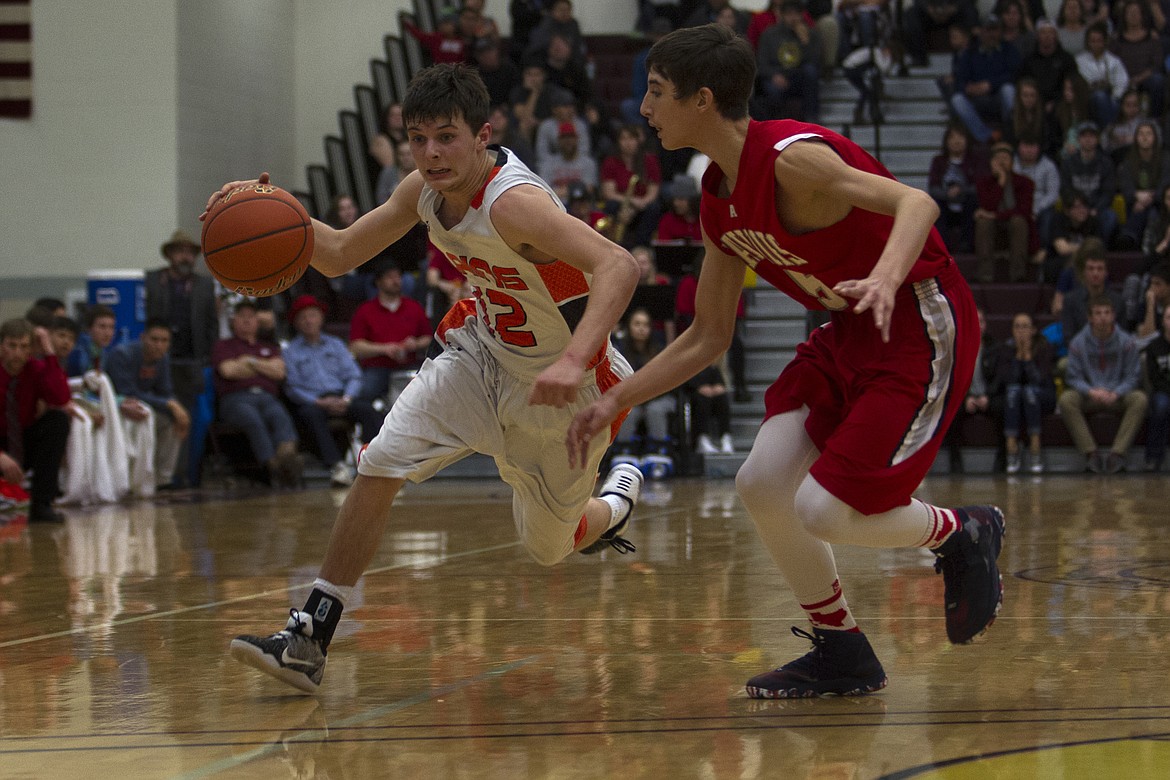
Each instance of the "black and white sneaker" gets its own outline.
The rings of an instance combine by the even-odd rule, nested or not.
[[[612,468],[601,488],[600,496],[614,495],[619,497],[627,503],[625,514],[620,521],[604,532],[596,542],[580,550],[584,554],[593,554],[603,550],[607,547],[611,547],[623,554],[636,551],[635,545],[620,535],[628,525],[634,506],[637,502],[644,479],[641,471],[633,465],[626,463],[619,463]]]
[[[312,638],[313,626],[311,615],[290,608],[290,617],[285,629],[267,637],[248,635],[237,636],[230,644],[230,652],[232,657],[307,693],[317,693],[327,660],[325,650],[319,641]]]

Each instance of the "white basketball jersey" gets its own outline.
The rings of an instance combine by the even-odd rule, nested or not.
[[[539,186],[563,212],[563,204],[549,186],[520,161],[509,149],[498,148],[499,160],[462,220],[450,229],[444,228],[436,214],[442,195],[425,184],[422,189],[417,211],[430,230],[430,240],[470,282],[474,290],[475,314],[491,338],[483,339],[493,355],[510,373],[533,378],[562,355],[584,310],[590,289],[590,276],[562,261],[537,265],[512,250],[496,231],[489,214],[494,201],[509,188],[519,185]],[[440,338],[450,325],[446,319],[438,334]]]

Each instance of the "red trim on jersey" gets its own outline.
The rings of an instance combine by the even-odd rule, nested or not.
[[[589,286],[584,274],[581,270],[561,261],[535,266],[538,272],[555,303],[559,304],[568,299],[588,294]]]
[[[620,383],[621,379],[613,370],[612,365],[606,353],[595,367],[595,379],[597,387],[604,394]],[[631,410],[627,408],[621,411],[611,424],[610,435],[610,444],[614,441],[622,424]]]
[[[445,334],[449,329],[458,328],[463,326],[468,316],[476,317],[476,309],[474,299],[466,298],[456,302],[440,322],[435,331],[435,335],[442,343],[446,343]]]
[[[470,206],[474,209],[478,209],[481,207],[487,186],[501,170],[502,166],[498,165],[493,168],[484,182],[471,201]]]

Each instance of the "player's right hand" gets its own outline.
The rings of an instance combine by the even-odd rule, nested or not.
[[[600,433],[607,435],[610,426],[620,411],[611,393],[603,396],[578,413],[572,421],[569,427],[566,440],[570,468],[583,468],[587,465],[589,445],[593,438]]]
[[[258,179],[236,181],[228,183],[224,185],[210,196],[203,212],[198,217],[199,221],[204,221],[207,215],[216,202],[221,198],[226,196],[235,189],[254,184],[268,184],[270,181],[269,173],[264,172],[259,175]]]

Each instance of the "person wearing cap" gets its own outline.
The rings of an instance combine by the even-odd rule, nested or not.
[[[286,366],[278,343],[258,337],[259,320],[255,303],[248,298],[235,303],[231,319],[232,337],[219,340],[212,349],[211,361],[214,371],[214,383],[219,405],[218,417],[221,421],[242,428],[256,460],[265,466],[273,486],[294,487],[301,483],[304,462],[297,450],[298,441],[293,421],[280,397],[280,385],[286,377]]]
[[[1124,63],[1114,54],[1107,50],[1107,29],[1104,23],[1097,23],[1087,29],[1085,35],[1085,50],[1076,56],[1077,69],[1089,87],[1091,113],[1098,126],[1104,127],[1116,119],[1120,100],[1130,82]]]
[[[992,146],[990,162],[990,173],[979,177],[976,183],[978,204],[975,214],[975,245],[977,261],[976,277],[980,283],[989,283],[994,280],[993,257],[996,244],[1006,238],[1008,246],[1008,261],[1009,279],[1013,282],[1023,281],[1026,275],[1029,253],[1035,234],[1032,205],[1035,186],[1031,179],[1013,172],[1012,167],[1014,150],[1009,143],[999,143]]]
[[[987,125],[989,121],[997,124],[1009,122],[1015,95],[1014,82],[1021,65],[1019,50],[1002,42],[1002,24],[998,17],[989,15],[978,35],[979,45],[969,47],[956,58],[954,69],[954,81],[955,91],[951,98],[951,108],[968,128],[976,141],[986,144],[992,135],[992,128]]]
[[[697,183],[691,176],[685,173],[680,173],[675,175],[670,183],[663,188],[670,207],[661,217],[658,223],[655,240],[660,241],[689,241],[697,244],[702,242],[701,228],[698,212],[700,193]]]
[[[1112,202],[1118,191],[1115,168],[1110,157],[1101,150],[1099,144],[1100,131],[1097,125],[1090,121],[1084,121],[1077,128],[1077,152],[1065,157],[1060,163],[1061,185],[1061,199],[1063,203],[1071,203],[1073,195],[1078,193],[1084,196],[1089,204],[1090,215],[1097,219],[1100,239],[1108,246],[1118,226],[1118,218],[1112,207]]]
[[[344,419],[360,425],[360,436],[363,443],[369,443],[381,428],[383,417],[368,400],[360,397],[362,378],[361,369],[343,341],[322,331],[327,307],[311,295],[303,295],[293,300],[288,316],[297,334],[283,351],[286,368],[285,393],[294,406],[294,413],[309,432],[324,465],[330,471],[331,481],[335,486],[346,486],[353,483],[355,469],[346,463],[329,427],[330,419]]]
[[[173,391],[189,414],[194,409],[195,399],[203,390],[203,372],[209,361],[212,348],[218,338],[218,307],[213,279],[193,272],[200,252],[199,244],[182,230],[176,230],[159,250],[168,263],[166,267],[147,272],[145,279],[146,319],[163,318],[171,327],[170,361]]]
[[[1065,79],[1075,75],[1079,69],[1073,55],[1062,45],[1059,32],[1054,24],[1044,17],[1036,22],[1035,33],[1035,45],[1029,55],[1025,57],[1018,74],[1019,78],[1028,77],[1034,79],[1045,110],[1049,112],[1060,97]]]
[[[539,123],[536,131],[535,140],[536,163],[538,168],[546,160],[557,156],[559,152],[558,141],[562,134],[563,125],[567,123],[573,125],[578,142],[577,150],[586,157],[593,157],[593,153],[588,125],[578,113],[576,100],[572,93],[554,84],[550,98],[550,115]]]
[[[581,138],[576,124],[569,122],[562,122],[557,129],[557,153],[539,163],[536,171],[544,181],[549,184],[564,203],[568,203],[569,189],[574,182],[580,182],[591,188],[596,188],[598,184],[599,172],[597,161],[581,151]]]

